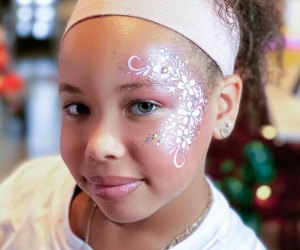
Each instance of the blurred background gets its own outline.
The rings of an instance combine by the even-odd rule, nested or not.
[[[275,76],[282,75],[280,83],[272,82],[266,87],[267,102],[260,112],[260,117],[253,111],[254,129],[240,119],[233,135],[222,143],[214,142],[209,154],[208,171],[247,224],[255,229],[270,250],[293,250],[300,249],[300,78],[300,0],[278,1],[278,6],[282,12],[285,24],[284,29],[286,43],[283,60],[284,73],[272,64],[272,52],[270,52],[270,70]],[[7,176],[24,160],[59,153],[60,108],[57,90],[57,53],[60,37],[76,1],[72,0],[1,0],[0,7],[0,182]]]

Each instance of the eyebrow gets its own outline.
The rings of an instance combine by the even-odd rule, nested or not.
[[[144,80],[142,81],[129,83],[121,86],[117,87],[117,91],[122,92],[129,92],[142,88],[152,88],[156,86],[160,86],[161,87],[163,86],[162,83],[155,83],[149,80]],[[60,83],[59,87],[59,91],[60,93],[65,92],[72,94],[83,94],[82,90],[79,88],[67,83]]]
[[[67,83],[60,83],[59,87],[59,91],[60,93],[62,92],[66,92],[72,94],[83,94],[82,90],[80,89],[79,88]]]
[[[148,80],[144,80],[142,81],[134,82],[122,85],[116,89],[120,92],[129,92],[133,91],[137,89],[144,88],[152,88],[156,86],[164,86],[160,83],[155,83],[152,81]]]

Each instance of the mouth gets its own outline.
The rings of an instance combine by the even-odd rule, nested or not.
[[[86,179],[91,189],[91,192],[96,196],[106,201],[116,201],[126,197],[134,191],[142,184],[143,180],[141,179],[129,177],[111,176],[105,176],[107,177],[99,176],[92,176]]]

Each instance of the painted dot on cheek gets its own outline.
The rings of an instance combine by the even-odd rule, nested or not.
[[[159,134],[157,133],[153,135],[153,139],[159,139]]]
[[[151,136],[147,136],[144,140],[144,142],[147,142],[145,143],[150,144],[152,141],[152,137]]]

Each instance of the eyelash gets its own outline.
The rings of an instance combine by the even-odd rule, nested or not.
[[[160,109],[161,105],[158,103],[154,101],[150,100],[135,100],[129,104],[127,109],[125,111],[131,115],[146,116],[151,114],[155,112]],[[81,116],[88,115],[91,113],[89,108],[85,105],[80,103],[69,103],[64,105],[62,109],[69,115],[72,116]],[[147,105],[147,107],[142,107],[142,105]],[[141,109],[145,109],[144,113]],[[148,112],[147,109],[148,109],[150,110]],[[77,109],[82,109],[80,110]]]

